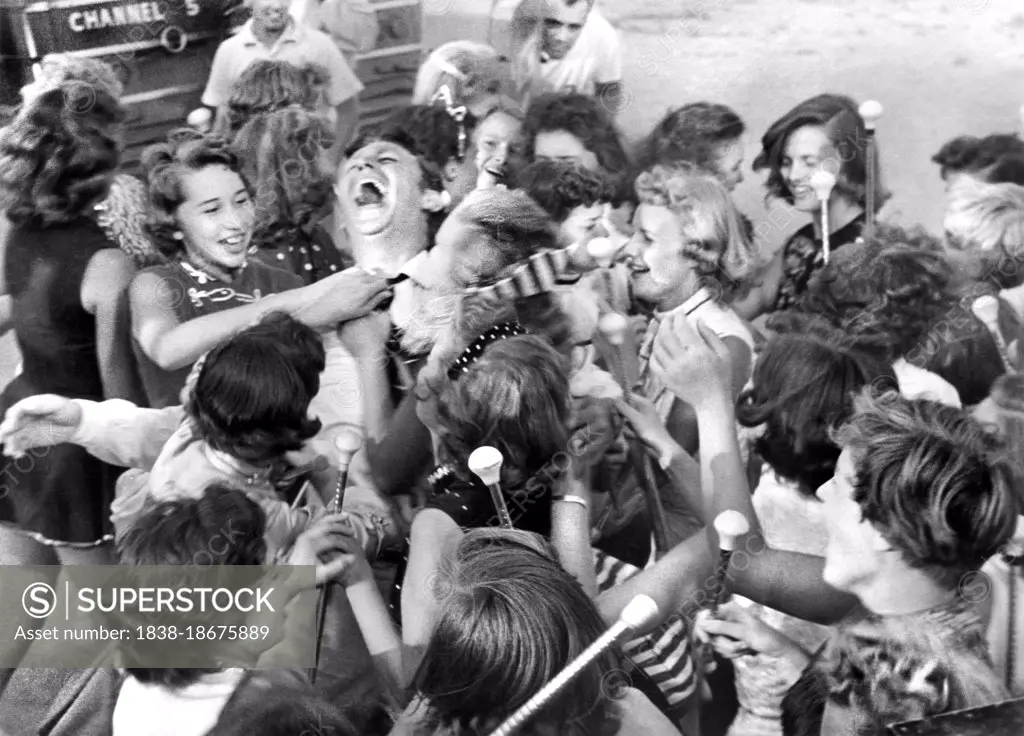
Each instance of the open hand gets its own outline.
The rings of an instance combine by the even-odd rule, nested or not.
[[[689,322],[685,314],[677,313],[666,318],[662,323],[655,338],[649,365],[655,376],[678,398],[696,408],[709,400],[723,396],[730,396],[730,385],[732,369],[729,351],[723,341],[708,328],[700,324],[695,327]]]
[[[8,409],[0,426],[0,441],[4,446],[4,454],[10,457],[17,457],[34,448],[51,446],[68,442],[72,439],[82,420],[82,409],[69,398],[50,394],[44,394],[26,398],[18,402]]]

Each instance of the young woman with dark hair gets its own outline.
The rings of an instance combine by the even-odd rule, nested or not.
[[[824,170],[837,176],[829,203],[830,247],[833,253],[853,242],[861,235],[865,214],[868,159],[866,151],[867,132],[855,101],[848,97],[824,93],[804,101],[777,120],[762,137],[762,150],[753,163],[754,171],[768,169],[766,184],[768,198],[780,200],[799,212],[812,215],[812,222],[796,232],[765,269],[760,278],[761,283],[736,310],[749,320],[763,313],[793,307],[802,296],[810,279],[824,264],[820,216],[821,205],[810,182],[815,171]],[[888,198],[878,175],[874,179],[876,184],[875,203],[880,208]]]
[[[12,226],[3,245],[0,291],[10,307],[2,329],[14,329],[24,368],[4,390],[0,407],[5,410],[25,398],[56,391],[91,401],[107,398],[137,399],[141,391],[131,357],[127,318],[127,288],[134,269],[129,257],[111,242],[93,217],[93,207],[107,196],[121,156],[120,128],[125,113],[114,97],[103,90],[70,83],[44,92],[24,106],[14,121],[0,132],[0,205]],[[118,472],[76,447],[61,445],[44,454],[9,464],[8,492],[0,499],[0,563],[11,564],[99,563],[109,560],[109,522],[107,514]]]
[[[545,94],[532,101],[526,115],[524,126],[528,156],[533,159],[552,159],[562,161],[573,161],[591,169],[602,169],[616,180],[616,194],[613,204],[617,207],[633,200],[631,176],[632,170],[627,152],[614,122],[595,98],[577,94]]]
[[[665,116],[639,145],[635,156],[637,172],[647,170],[657,165],[672,166],[683,164],[695,166],[719,178],[730,192],[743,181],[744,135],[746,127],[735,111],[725,105],[706,102],[696,102],[671,110]]]
[[[322,222],[331,211],[334,174],[326,155],[333,144],[333,130],[319,116],[295,106],[253,116],[234,137],[233,146],[239,157],[242,174],[253,190],[256,219],[253,240],[256,257],[265,263],[294,273],[307,285],[345,269],[344,259]]]
[[[594,605],[578,582],[559,565],[557,554],[545,540],[526,531],[480,530],[469,532],[444,561],[437,575],[445,582],[446,596],[412,685],[414,700],[391,736],[418,736],[422,734],[463,734],[488,732],[522,705],[601,635],[606,627]],[[610,697],[607,687],[613,673],[624,667],[620,653],[611,650],[591,664],[572,684],[525,725],[523,733],[539,736],[549,734],[645,734],[671,736],[679,732],[641,693],[627,686]]]
[[[168,144],[151,147],[144,156],[152,208],[150,230],[170,262],[140,272],[131,283],[132,333],[150,405],[159,408],[174,405],[191,365],[199,356],[271,311],[283,311],[325,332],[336,327],[337,323],[368,313],[387,297],[386,279],[354,268],[331,276],[303,288],[299,276],[248,259],[257,220],[250,185],[244,178],[237,156],[224,142],[188,131],[172,133]]]

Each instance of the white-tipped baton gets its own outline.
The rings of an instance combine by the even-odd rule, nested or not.
[[[665,553],[670,549],[667,520],[650,458],[642,448],[634,443],[630,448],[631,459],[639,480],[651,518],[656,552],[660,555]],[[598,329],[614,350],[611,358],[613,374],[623,390],[624,396],[628,397],[633,389],[633,383],[630,379],[630,370],[626,364],[627,355],[631,360],[637,354],[631,344],[627,344],[629,322],[627,318],[617,313],[603,315],[599,322]]]
[[[633,633],[655,621],[660,613],[654,600],[644,594],[635,596],[621,613],[618,620],[601,636],[495,730],[491,732],[491,736],[510,736],[524,726],[536,713],[542,709],[599,657],[614,646],[629,639]]]
[[[348,474],[348,470],[353,457],[362,445],[363,439],[361,432],[352,427],[347,427],[335,440],[335,447],[339,454],[338,464],[339,474],[334,496],[328,507],[328,513],[341,513]],[[315,660],[317,666],[311,669],[308,674],[311,682],[316,682],[326,618],[327,602],[327,585],[320,587],[318,598],[318,607]]]
[[[354,428],[348,428],[335,439],[335,447],[339,455],[338,465],[339,469],[339,475],[332,504],[332,510],[337,513],[341,511],[347,481],[348,471],[352,459],[363,443],[363,435]]]
[[[878,170],[876,136],[877,123],[883,113],[883,107],[878,101],[870,100],[863,103],[859,109],[859,113],[865,125],[867,135],[866,144],[866,162],[867,166],[866,177],[866,206],[865,235],[869,237],[874,234],[877,204],[876,199]]]
[[[830,257],[830,228],[829,209],[831,193],[836,183],[836,176],[820,168],[811,176],[810,183],[821,206],[821,225],[824,263],[828,265]]]
[[[978,298],[972,303],[972,312],[985,326],[992,335],[995,341],[1005,368],[1009,372],[1017,372],[1002,334],[999,324],[999,300],[994,296],[986,295]]]
[[[714,526],[719,538],[720,555],[715,577],[715,598],[710,609],[713,614],[726,599],[725,580],[737,539],[750,532],[750,525],[746,517],[737,510],[727,510],[718,515],[714,521]]]
[[[483,446],[473,451],[468,460],[469,469],[489,488],[492,501],[498,515],[500,525],[504,528],[513,529],[513,524],[502,494],[500,486],[500,472],[503,462],[503,458],[499,450],[493,447]]]

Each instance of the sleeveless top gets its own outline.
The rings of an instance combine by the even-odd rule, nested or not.
[[[11,228],[5,251],[5,274],[8,292],[12,298],[13,327],[23,362],[23,370],[14,382],[30,386],[34,393],[54,393],[71,397],[103,399],[103,389],[97,356],[95,319],[81,304],[82,281],[90,261],[98,251],[114,247],[98,224],[86,217],[81,217],[71,223],[45,228],[26,226]]]
[[[303,286],[302,280],[295,274],[252,260],[245,265],[232,283],[223,282],[183,260],[179,260],[149,268],[139,273],[151,273],[160,277],[162,282],[154,297],[163,307],[172,309],[180,324],[205,316],[255,302],[267,295],[278,293]],[[170,371],[163,370],[145,354],[138,342],[133,337],[133,344],[148,401],[152,408],[163,408],[180,404],[179,395],[192,366]]]

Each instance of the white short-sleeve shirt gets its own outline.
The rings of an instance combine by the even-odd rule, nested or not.
[[[251,19],[232,37],[224,41],[216,52],[207,86],[202,99],[203,104],[210,107],[219,107],[227,104],[230,98],[232,85],[252,62],[262,60],[280,60],[299,66],[315,63],[326,68],[330,75],[326,103],[334,108],[359,94],[363,87],[334,42],[327,34],[294,21],[273,46],[268,47],[254,37]]]
[[[540,52],[540,28],[519,53],[530,58],[522,59],[516,66],[517,74],[530,77],[517,80],[521,86],[528,88],[532,96],[549,92],[575,92],[587,95],[595,95],[599,85],[621,81],[623,72],[621,41],[618,32],[595,8],[590,12],[575,44],[561,60],[545,59]]]

